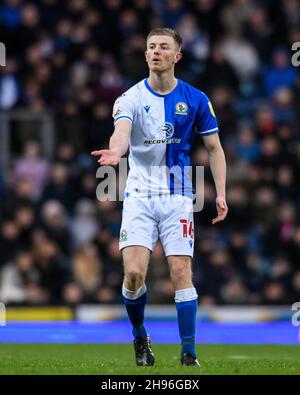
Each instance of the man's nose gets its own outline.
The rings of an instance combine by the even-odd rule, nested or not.
[[[159,47],[155,47],[154,50],[154,54],[159,54],[160,52],[160,48]]]

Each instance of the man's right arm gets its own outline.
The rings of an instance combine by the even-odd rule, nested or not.
[[[101,165],[117,165],[119,162],[121,157],[126,154],[129,144],[129,139],[131,132],[132,128],[132,124],[129,120],[124,118],[119,120],[115,125],[114,131],[110,139],[109,145],[109,149],[100,150],[91,152],[91,156],[100,156],[98,162]]]

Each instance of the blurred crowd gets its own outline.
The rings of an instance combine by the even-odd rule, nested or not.
[[[212,227],[211,220],[216,216],[214,183],[209,169],[209,159],[201,138],[196,137],[193,149],[193,164],[205,166],[205,202],[203,211],[195,214],[195,253],[193,262],[194,280],[201,304],[289,304],[300,299],[300,134],[299,130],[300,92],[299,69],[291,64],[292,42],[300,42],[300,8],[297,0],[189,0],[103,0],[41,0],[37,1],[5,0],[0,4],[0,40],[6,44],[7,54],[6,67],[0,67],[0,109],[2,113],[22,108],[31,113],[50,111],[54,116],[55,150],[53,157],[42,151],[38,122],[14,121],[11,126],[11,160],[7,169],[0,163],[0,301],[21,305],[96,303],[121,303],[122,263],[118,247],[122,202],[101,202],[96,199],[97,177],[97,164],[89,155],[91,150],[106,147],[113,129],[111,113],[114,99],[148,74],[144,58],[145,38],[151,28],[165,26],[176,28],[183,38],[183,59],[177,66],[176,76],[206,92],[212,101],[221,132],[220,137],[226,154],[228,170],[227,197],[229,215],[224,223]],[[174,294],[162,248],[159,242],[152,254],[147,281],[149,301],[153,303],[173,303]]]

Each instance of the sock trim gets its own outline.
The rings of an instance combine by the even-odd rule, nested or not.
[[[131,300],[135,300],[137,299],[146,293],[147,289],[145,283],[143,283],[143,284],[140,288],[135,291],[128,290],[124,285],[123,283],[122,288],[122,295],[127,299]]]
[[[178,303],[183,302],[190,301],[194,300],[198,298],[198,295],[195,288],[193,286],[192,288],[188,288],[175,291],[175,302]]]

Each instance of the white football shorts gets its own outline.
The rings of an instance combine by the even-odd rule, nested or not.
[[[175,255],[193,256],[194,244],[193,202],[190,197],[178,195],[171,195],[155,196],[147,198],[130,195],[129,197],[125,197],[123,205],[122,223],[120,233],[119,249],[121,250],[126,247],[136,245],[144,246],[152,252],[158,239],[160,239],[166,256]]]

